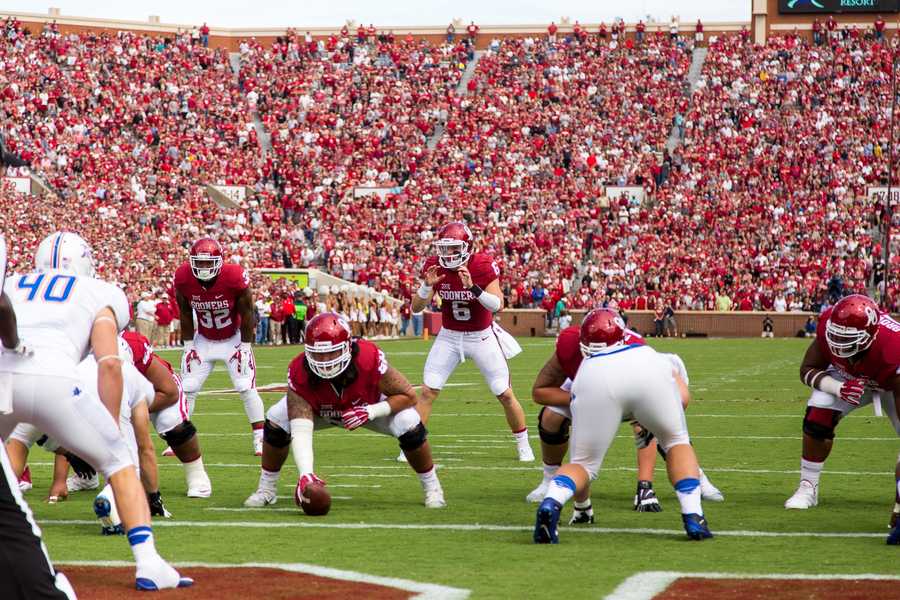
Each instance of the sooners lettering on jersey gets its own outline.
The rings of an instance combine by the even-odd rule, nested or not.
[[[557,338],[556,349],[556,356],[566,376],[570,379],[574,379],[583,358],[580,346],[580,326],[570,326],[562,331]],[[624,339],[625,345],[646,345],[646,342],[640,334],[629,329],[626,329]]]
[[[288,384],[291,390],[305,400],[318,416],[340,422],[342,413],[346,410],[354,407],[377,403],[381,400],[379,386],[382,375],[387,371],[388,364],[382,350],[375,344],[365,340],[357,339],[358,351],[352,362],[357,374],[353,382],[338,395],[331,381],[319,379],[312,381],[305,366],[305,356],[302,352],[290,362],[288,373]]]
[[[211,286],[205,287],[193,276],[189,262],[185,262],[176,271],[174,281],[175,288],[190,304],[197,316],[197,332],[209,340],[224,340],[233,336],[240,326],[241,321],[236,309],[237,299],[242,292],[249,287],[249,277],[240,265],[229,263],[223,265],[220,272]]]
[[[891,390],[890,382],[900,369],[900,324],[887,314],[880,315],[879,320],[878,330],[874,340],[869,348],[861,354],[861,358],[857,360],[838,357],[832,354],[825,337],[826,327],[832,309],[829,308],[820,316],[816,333],[817,341],[822,352],[826,355],[833,366],[852,378],[866,378],[874,385],[882,389]]]
[[[439,273],[442,278],[434,287],[436,294],[441,298],[442,326],[455,331],[480,331],[490,327],[493,319],[492,313],[479,303],[468,289],[463,287],[457,272],[439,266]],[[500,276],[500,269],[490,256],[484,253],[474,253],[466,263],[474,284],[484,288]],[[430,268],[438,264],[438,257],[432,256],[426,260],[422,271],[423,275]]]
[[[122,338],[126,341],[131,351],[133,359],[134,365],[141,374],[146,376],[149,368],[154,360],[159,362],[169,370],[170,374],[174,372],[170,363],[164,359],[156,355],[151,344],[147,338],[138,332],[127,331],[122,334]]]

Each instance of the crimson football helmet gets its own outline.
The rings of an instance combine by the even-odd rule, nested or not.
[[[470,256],[470,246],[473,240],[473,236],[467,225],[462,222],[451,222],[440,229],[433,244],[437,252],[439,264],[446,269],[457,269],[465,264]]]
[[[347,322],[336,313],[329,312],[317,315],[310,320],[305,329],[305,358],[312,372],[323,379],[333,379],[345,371],[352,361],[351,340],[351,330]]]
[[[190,264],[193,275],[200,281],[208,281],[214,279],[219,273],[223,264],[223,253],[220,244],[215,240],[211,238],[201,238],[192,245],[190,251]]]
[[[597,308],[586,314],[580,329],[580,346],[582,355],[586,358],[611,346],[622,344],[625,336],[625,323],[617,311],[607,308]]]
[[[843,298],[835,304],[826,324],[825,338],[831,353],[835,356],[841,358],[849,358],[869,348],[873,342],[878,331],[880,312],[876,303],[865,295],[855,294]]]

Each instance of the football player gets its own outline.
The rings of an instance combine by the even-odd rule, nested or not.
[[[253,447],[256,455],[261,455],[264,412],[263,402],[256,389],[256,368],[251,344],[255,336],[255,308],[247,273],[237,264],[224,262],[222,250],[218,242],[210,238],[202,238],[192,245],[188,262],[183,263],[176,271],[174,280],[184,346],[181,367],[181,376],[188,405],[188,415],[193,414],[196,397],[217,361],[225,364],[235,388],[240,394],[253,434]],[[196,314],[196,334],[194,316]]]
[[[786,509],[807,509],[817,505],[819,481],[824,464],[832,449],[836,427],[842,418],[860,407],[880,401],[896,432],[900,435],[897,404],[900,397],[900,323],[880,311],[874,301],[863,295],[851,295],[843,298],[820,316],[814,340],[806,352],[800,370],[800,377],[804,384],[813,388],[804,417],[800,482],[796,491],[785,503]],[[900,544],[898,521],[900,514],[900,457],[895,472],[897,485],[891,520],[892,532],[888,539],[888,544]]]
[[[333,426],[352,430],[362,427],[396,438],[409,464],[416,472],[423,488],[425,507],[440,508],[446,505],[427,439],[427,432],[416,409],[416,393],[403,375],[389,364],[378,346],[366,340],[352,338],[349,324],[336,313],[321,313],[312,319],[306,327],[305,348],[290,364],[288,372],[289,391],[286,396],[268,410],[264,433],[264,449],[258,489],[244,502],[247,507],[260,507],[276,503],[276,490],[281,468],[291,449],[300,474],[296,490],[296,497],[300,498],[311,482],[323,483],[313,471],[313,430]]]
[[[121,362],[118,352],[117,334],[129,321],[129,306],[124,293],[117,287],[94,278],[94,267],[90,248],[82,238],[70,232],[57,232],[44,239],[36,250],[34,272],[13,276],[5,282],[4,289],[14,307],[21,336],[33,346],[33,355],[16,353],[0,355],[0,378],[6,379],[0,404],[0,437],[6,437],[18,423],[25,419],[94,466],[110,481],[119,505],[124,527],[135,558],[137,588],[150,590],[188,586],[193,581],[182,577],[156,552],[146,497],[131,461],[125,441],[117,425],[123,388]],[[98,363],[97,382],[98,397],[86,392],[77,372],[77,365],[88,353],[91,349]]]
[[[472,359],[483,375],[489,388],[502,405],[516,444],[519,461],[534,461],[534,455],[529,443],[524,412],[511,387],[507,360],[522,351],[512,337],[493,322],[493,315],[503,308],[503,294],[499,282],[500,268],[487,254],[472,251],[473,237],[468,227],[459,221],[441,227],[433,244],[438,255],[428,258],[424,264],[422,284],[412,300],[412,313],[424,311],[435,295],[441,299],[442,326],[430,350],[424,367],[422,396],[417,408],[423,423],[427,423],[434,402],[449,377],[459,364],[468,358]]]
[[[608,321],[610,309],[594,309],[586,315],[580,326],[571,326],[562,331],[557,338],[556,349],[537,376],[532,391],[534,401],[542,407],[537,419],[544,471],[543,480],[526,498],[529,502],[541,502],[568,449],[569,430],[571,422],[570,397],[571,384],[583,360],[603,348],[600,338],[604,332],[601,326]],[[657,451],[666,458],[652,434],[637,423],[633,423],[638,451],[638,481],[633,506],[634,510],[641,512],[661,512],[661,507],[652,486]],[[683,361],[676,354],[663,354],[672,364],[684,409],[689,402],[688,377]],[[590,489],[586,488],[581,496],[575,498],[575,511],[569,524],[593,523],[593,513],[589,497]],[[723,501],[724,497],[700,469],[701,493],[704,500]],[[646,345],[644,338],[629,329],[625,329],[624,344]]]
[[[652,431],[667,453],[666,469],[681,506],[683,524],[689,539],[700,540],[712,537],[703,514],[698,465],[688,434],[679,388],[671,360],[644,344],[625,344],[626,329],[621,317],[611,309],[598,309],[592,320],[595,341],[590,354],[579,368],[572,384],[570,406],[572,425],[571,463],[560,467],[554,476],[537,511],[533,538],[535,543],[558,543],[558,522],[563,505],[574,496],[581,495],[598,473],[606,453],[614,438],[623,419],[639,421]]]

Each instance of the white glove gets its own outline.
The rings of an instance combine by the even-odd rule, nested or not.
[[[192,363],[196,362],[198,366],[202,363],[201,359],[194,347],[193,341],[184,341],[184,349],[182,357],[181,369],[182,375],[190,373]]]
[[[243,342],[240,344],[239,351],[240,355],[238,369],[243,376],[253,372],[255,368],[251,343],[247,342]]]

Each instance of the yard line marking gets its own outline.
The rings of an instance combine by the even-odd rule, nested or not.
[[[450,524],[368,523],[364,522],[340,523],[301,521],[199,521],[182,520],[178,521],[154,521],[154,527],[254,528],[280,528],[284,527],[359,530],[398,530],[468,532],[473,531],[518,532],[532,532],[534,527],[530,525],[496,525],[473,523]],[[714,534],[721,537],[817,538],[836,539],[857,539],[884,538],[887,533],[853,532],[776,531],[729,530],[715,530]],[[686,533],[681,529],[607,527],[573,527],[561,526],[560,530],[567,534],[605,534],[672,535],[683,537]],[[96,525],[96,520],[60,519],[39,520],[39,525]],[[227,509],[236,511],[247,510],[253,511],[257,509]]]
[[[750,436],[728,435],[719,436],[717,435],[691,435],[691,439],[698,440],[708,439],[713,440],[738,440],[761,441],[781,440],[794,441],[801,440],[803,436]],[[897,442],[899,438],[897,436],[891,437],[859,437],[839,436],[838,439],[842,441],[877,442]],[[198,432],[196,435],[203,437],[244,437],[248,434],[244,432],[239,433],[235,432],[219,433]],[[429,434],[429,437],[454,437],[460,434]],[[357,434],[357,437],[367,436],[376,437],[387,437],[382,434],[370,433],[372,434]],[[616,439],[633,439],[633,435],[627,434],[625,435],[617,435]],[[528,439],[538,439],[539,435],[530,435]],[[486,436],[495,439],[498,436]]]
[[[665,590],[673,583],[680,579],[686,578],[727,579],[767,579],[792,580],[900,580],[899,576],[874,574],[837,574],[831,575],[779,574],[775,573],[761,574],[753,574],[741,573],[737,574],[714,572],[709,573],[701,572],[694,573],[686,572],[650,571],[638,573],[627,578],[611,593],[604,600],[650,600]]]
[[[178,568],[233,568],[237,567],[278,569],[333,579],[366,583],[391,587],[416,593],[410,600],[463,600],[471,595],[471,590],[391,577],[386,577],[304,563],[225,563],[179,562],[171,564]],[[135,563],[124,561],[54,561],[58,565],[114,567],[133,567]]]

